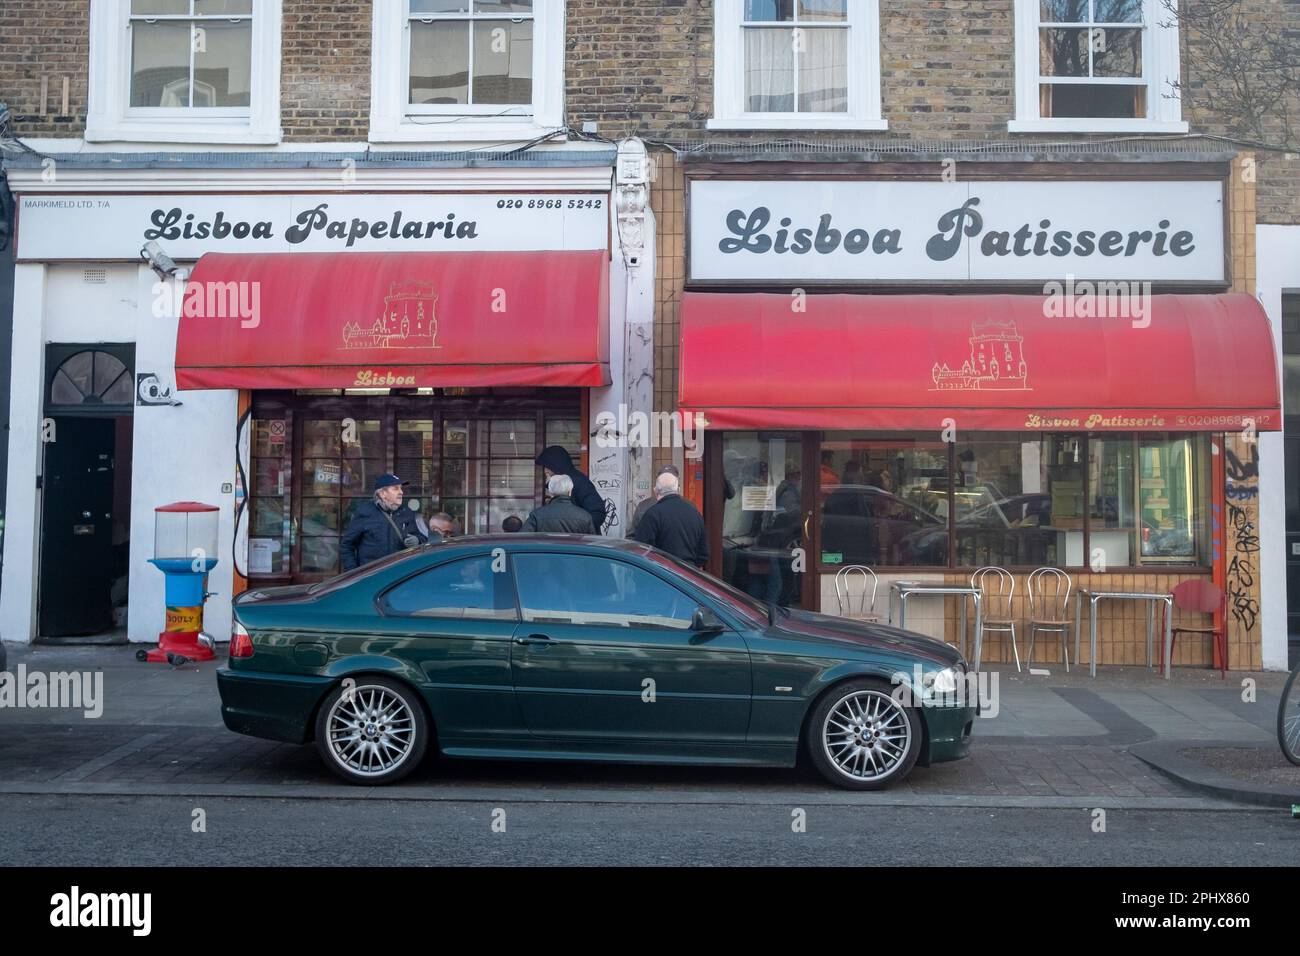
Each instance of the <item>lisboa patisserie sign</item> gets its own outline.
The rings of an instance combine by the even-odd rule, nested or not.
[[[1216,283],[1225,279],[1222,184],[1218,181],[998,181],[944,182],[695,180],[690,185],[690,278],[697,281],[752,281],[764,283],[1051,281],[1069,275],[1090,278]]]

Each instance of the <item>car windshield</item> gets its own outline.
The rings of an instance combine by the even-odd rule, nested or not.
[[[645,556],[651,561],[675,573],[687,578],[698,587],[707,592],[714,598],[723,602],[730,608],[760,625],[769,623],[769,616],[766,604],[691,565],[662,552],[652,551]]]

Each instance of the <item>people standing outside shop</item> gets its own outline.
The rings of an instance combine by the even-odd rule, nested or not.
[[[429,523],[431,531],[439,535],[439,540],[445,540],[454,536],[456,532],[456,522],[453,516],[445,512],[438,512],[431,516]]]
[[[517,533],[523,530],[523,520],[516,515],[510,515],[505,518],[502,523],[502,530],[506,533]]]
[[[636,529],[647,512],[657,503],[657,499],[652,494],[638,504],[633,514],[632,521],[628,531],[629,536],[635,536]],[[664,474],[670,474],[680,479],[680,473],[676,466],[671,464],[666,464],[660,468],[655,477]]]
[[[524,523],[523,530],[527,532],[594,534],[595,530],[591,514],[574,503],[572,495],[574,483],[567,475],[555,474],[547,480],[547,489],[550,499],[545,505],[532,511]]]
[[[553,445],[545,448],[535,461],[542,467],[548,480],[552,475],[564,475],[572,480],[573,486],[571,494],[575,504],[590,515],[595,533],[600,534],[604,525],[606,514],[605,502],[589,478],[575,466],[567,450],[561,446]]]
[[[703,568],[708,564],[709,553],[706,527],[700,512],[688,501],[681,497],[678,476],[662,472],[655,481],[656,504],[649,509],[637,527],[634,539],[658,548],[684,561]]]
[[[340,566],[343,571],[351,570],[407,548],[415,547],[428,541],[430,537],[421,531],[415,512],[402,507],[405,482],[392,473],[380,475],[374,482],[374,499],[359,507],[340,539]]]

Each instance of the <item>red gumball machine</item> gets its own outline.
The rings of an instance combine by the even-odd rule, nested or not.
[[[212,639],[203,633],[203,606],[207,595],[207,575],[217,562],[219,508],[215,505],[187,501],[168,504],[155,509],[155,556],[149,560],[165,574],[166,629],[160,635],[159,647],[145,655],[149,662],[167,662],[169,654],[183,656],[192,660],[213,660]]]

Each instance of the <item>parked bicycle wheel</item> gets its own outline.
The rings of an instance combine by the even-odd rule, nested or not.
[[[1293,764],[1300,765],[1300,679],[1300,664],[1292,671],[1283,690],[1278,716],[1278,739],[1284,754]]]

